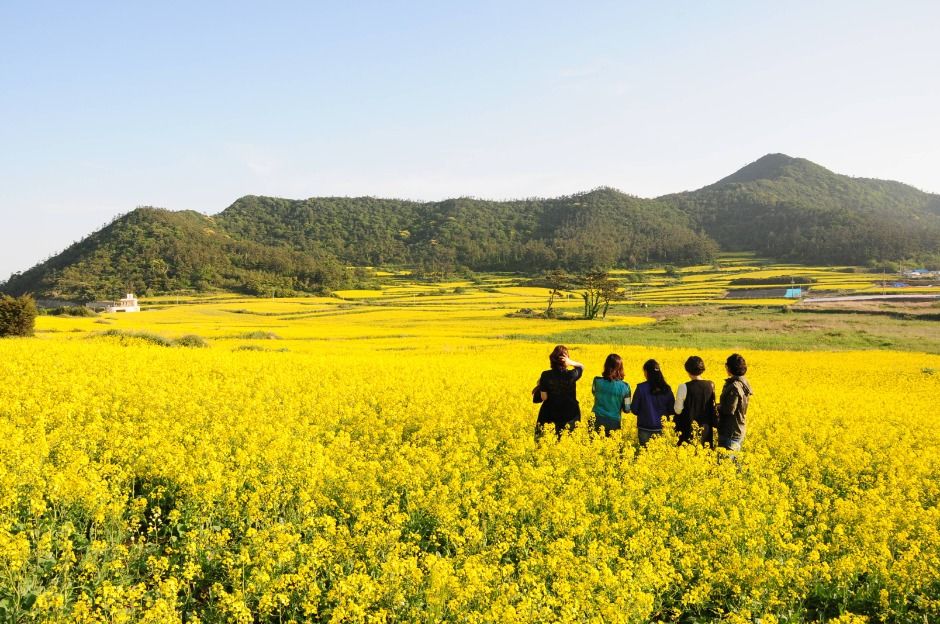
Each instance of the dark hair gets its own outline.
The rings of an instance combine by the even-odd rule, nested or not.
[[[567,347],[563,345],[559,345],[554,348],[549,357],[551,368],[555,370],[565,370],[567,367],[563,360],[569,356],[569,351]]]
[[[660,365],[656,360],[650,359],[643,364],[643,369],[646,374],[652,394],[656,395],[671,391],[671,388],[664,378]]]
[[[625,376],[622,359],[618,354],[611,354],[607,356],[604,365],[604,369],[602,377],[607,380],[623,380]]]
[[[727,358],[726,365],[730,373],[734,376],[742,376],[746,374],[748,369],[745,359],[740,354],[734,353]]]
[[[700,356],[691,356],[686,361],[684,367],[687,372],[691,375],[701,375],[706,369],[704,362]]]

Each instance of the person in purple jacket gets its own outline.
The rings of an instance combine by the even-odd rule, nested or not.
[[[631,412],[637,416],[638,438],[641,446],[645,446],[650,438],[663,433],[662,417],[674,414],[675,397],[671,388],[664,378],[659,364],[656,360],[650,359],[642,365],[646,381],[637,385],[631,404]]]

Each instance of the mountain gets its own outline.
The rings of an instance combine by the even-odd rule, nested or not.
[[[760,255],[811,263],[862,264],[874,261],[914,258],[940,254],[940,197],[898,182],[851,177],[834,173],[810,161],[781,154],[769,154],[715,183],[698,190],[659,197],[660,201],[671,204],[689,216],[694,226],[700,228],[727,250],[753,251]]]
[[[289,292],[295,290],[316,291],[342,274],[342,267],[331,258],[315,254],[302,254],[283,248],[270,247],[250,241],[235,239],[220,229],[212,218],[193,211],[176,212],[148,207],[137,209],[116,219],[101,229],[52,258],[20,274],[14,274],[3,287],[7,293],[28,293],[50,298],[83,301],[101,298],[112,298],[123,292],[159,292],[221,288],[257,294],[269,294],[273,291]]]
[[[302,200],[246,196],[213,218],[192,211],[176,212],[146,207],[128,213],[52,258],[11,279],[2,287],[5,292],[71,300],[110,298],[128,290],[143,293],[220,289],[259,294],[324,291],[348,283],[344,265],[408,265],[421,272],[444,273],[457,269],[538,271],[559,266],[576,270],[602,266],[633,265],[653,262],[683,264],[712,260],[718,248],[711,239],[689,228],[690,219],[671,205],[605,188],[569,197],[500,202],[464,198],[433,202],[331,197]]]
[[[703,189],[646,200],[608,188],[558,198],[497,201],[463,198],[426,202],[372,198],[324,197],[299,200],[253,196],[242,197],[216,216],[139,207],[57,255],[21,274],[14,274],[1,289],[14,295],[32,291],[36,296],[81,300],[113,297],[128,289],[141,293],[218,289],[260,294],[324,291],[349,282],[348,266],[406,265],[424,273],[441,274],[461,269],[536,272],[559,267],[574,271],[615,266],[636,267],[651,264],[694,264],[712,261],[719,249],[753,251],[760,255],[807,263],[860,264],[878,261],[940,258],[940,197],[897,182],[838,175],[808,160],[771,153]]]
[[[323,249],[349,265],[403,264],[435,271],[442,267],[465,266],[477,270],[513,270],[534,271],[561,266],[576,270],[598,266],[631,266],[652,262],[684,264],[711,260],[718,249],[709,238],[690,229],[690,218],[669,204],[630,196],[608,187],[589,192],[555,199],[535,199],[501,202],[464,198],[433,202],[417,202],[369,198],[319,198],[295,200],[251,196],[240,199],[216,217],[216,222],[234,236],[273,246],[283,245],[303,253]]]

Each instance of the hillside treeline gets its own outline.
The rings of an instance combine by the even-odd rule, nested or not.
[[[712,262],[719,250],[756,252],[760,256],[813,264],[868,264],[907,261],[940,267],[940,197],[900,183],[839,175],[809,161],[772,153],[716,183],[698,190],[646,200],[608,188],[558,198],[497,201],[463,198],[427,202],[361,197],[325,197],[302,200],[245,196],[216,216],[143,207],[119,218],[58,255],[9,280],[2,289],[12,294],[33,293],[41,297],[78,300],[111,298],[125,291],[153,294],[184,290],[203,291],[217,289],[268,295],[322,292],[357,282],[347,267],[400,265],[415,269],[417,274],[444,275],[457,271],[511,271],[538,273],[556,269],[579,272],[616,267],[637,268],[650,265],[685,265]]]
[[[422,267],[430,271],[459,267],[481,270],[539,271],[559,267],[575,270],[615,266],[635,266],[651,263],[688,264],[712,260],[719,249],[709,237],[690,228],[690,218],[668,204],[629,196],[612,189],[598,189],[592,192],[559,198],[500,202],[463,198],[429,203],[369,198],[320,198],[297,200],[249,196],[239,200],[217,217],[217,222],[234,235],[272,246],[286,246],[301,252],[327,251],[346,264],[375,266],[393,264]]]
[[[940,263],[940,197],[897,182],[850,177],[836,174],[809,161],[777,154],[766,156],[715,184],[696,191],[659,198],[673,205],[689,216],[695,225],[705,231],[724,249],[731,251],[751,251],[763,256],[814,264],[867,264],[908,259],[929,263]]]
[[[249,241],[236,239],[217,229],[211,218],[195,212],[176,212],[152,208],[140,208],[115,220],[97,232],[70,247],[60,254],[21,274],[14,274],[3,289],[16,295],[28,292],[47,298],[80,301],[114,298],[124,292],[151,293],[222,289],[259,295],[288,294],[292,292],[317,292],[343,281],[345,269],[329,254],[299,253],[283,247],[269,247]]]

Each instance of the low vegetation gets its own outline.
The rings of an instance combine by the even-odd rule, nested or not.
[[[809,267],[773,266],[746,256],[723,256],[720,266],[686,267],[679,280],[662,270],[611,274],[625,298],[612,302],[606,318],[583,319],[583,298],[571,290],[554,292],[555,319],[543,315],[550,291],[508,274],[477,275],[473,281],[421,282],[397,275],[375,291],[332,297],[270,299],[229,295],[101,317],[41,316],[36,339],[0,341],[0,530],[0,619],[19,622],[281,622],[300,621],[535,622],[563,621],[784,623],[931,622],[940,619],[940,488],[940,435],[931,418],[940,388],[940,345],[936,334],[938,303],[835,303],[823,310],[779,300],[722,305],[730,280],[807,274],[818,288],[866,292],[874,276]],[[560,440],[533,441],[536,410],[528,393],[559,340],[587,367],[579,392],[585,417],[591,404],[588,382],[612,350],[623,356],[628,384],[637,387],[643,361],[655,356],[673,387],[686,378],[682,363],[694,352],[706,361],[706,377],[720,383],[728,352],[744,351],[754,389],[744,447],[736,463],[720,462],[711,450],[677,446],[668,435],[639,450],[631,423],[610,438],[593,436],[582,426]],[[205,349],[163,348],[187,342],[192,334]],[[505,313],[522,308],[534,313],[511,319]]]
[[[205,348],[209,346],[208,342],[199,335],[189,334],[174,339],[149,331],[129,331],[117,329],[111,329],[96,335],[101,338],[114,339],[124,345],[131,346],[142,343],[164,347],[174,347]]]
[[[0,295],[0,338],[11,336],[30,336],[34,334],[37,311],[35,301],[29,296],[12,297],[5,295]]]

